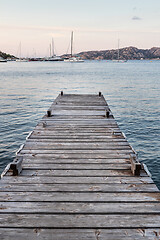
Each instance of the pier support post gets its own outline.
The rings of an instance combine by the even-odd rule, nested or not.
[[[47,113],[47,117],[51,117],[51,110],[48,110]]]
[[[107,109],[105,115],[108,119],[109,117],[110,113]]]
[[[130,156],[131,166],[131,170],[133,174],[133,175],[138,176],[140,176],[141,167],[141,163],[140,162],[139,163],[135,154],[131,154]]]
[[[22,165],[23,157],[21,156],[19,157],[17,157],[10,165],[10,170],[14,171],[13,172],[13,176],[16,176],[20,174],[22,170]]]

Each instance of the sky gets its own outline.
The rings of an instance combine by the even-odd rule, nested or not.
[[[49,55],[49,47],[53,37],[54,41],[56,55],[58,55],[69,53],[69,48],[71,32],[72,30],[74,33],[74,52],[77,53],[82,51],[116,49],[118,45],[118,38],[120,41],[120,48],[124,47],[133,46],[143,49],[160,46],[160,0],[0,0],[0,51],[6,52],[18,56],[20,53],[20,43],[21,45],[21,55],[26,57],[47,56]]]

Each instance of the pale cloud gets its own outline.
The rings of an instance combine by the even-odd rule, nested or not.
[[[42,31],[53,31],[57,32],[64,31],[71,31],[71,28],[54,27],[42,26],[28,26],[12,25],[0,25],[0,29],[11,30],[27,30]]]
[[[77,27],[79,28],[73,27],[59,27],[49,26],[51,27],[45,26],[29,26],[11,25],[0,25],[0,30],[17,31],[31,31],[35,32],[35,34],[39,32],[45,32],[50,35],[50,33],[54,33],[54,36],[60,37],[65,36],[66,33],[70,33],[72,31],[76,32],[79,34],[86,34],[103,33],[101,34],[110,33],[127,32],[129,31],[128,29],[118,28],[109,29],[111,28],[87,28]]]
[[[138,20],[138,21],[143,19],[137,16],[133,16],[132,19],[133,20]]]
[[[110,29],[90,28],[82,28],[78,27],[80,28],[66,27],[58,27],[50,26],[52,27],[44,26],[28,26],[12,25],[0,25],[0,29],[7,30],[21,30],[26,31],[24,30],[28,31],[26,30],[44,31],[51,32],[51,31],[58,32],[69,32],[73,31],[84,32],[116,32],[117,30]]]
[[[160,30],[158,29],[151,29],[143,30],[145,29],[136,30],[132,31],[134,30],[126,28],[117,28],[113,29],[105,28],[83,28],[77,27],[79,28],[65,27],[60,27],[36,26],[25,26],[7,25],[0,25],[0,30],[9,30],[16,31],[14,30],[27,31],[47,32],[50,36],[50,33],[54,33],[54,37],[55,36],[59,37],[66,36],[66,33],[71,33],[71,31],[73,31],[78,34],[84,34],[105,33],[128,33],[132,32],[139,33],[160,33]],[[136,16],[135,16],[131,19],[134,20],[142,20],[142,19]]]

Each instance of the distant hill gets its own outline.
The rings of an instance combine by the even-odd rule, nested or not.
[[[0,51],[0,57],[4,58],[5,59],[10,58],[15,59],[17,57],[14,56]]]
[[[132,60],[149,59],[153,59],[160,58],[160,48],[156,47],[154,47],[150,49],[140,49],[130,46],[132,47],[127,47],[119,49],[119,53],[120,59]],[[78,55],[83,59],[93,60],[98,59],[96,60],[103,59],[101,60],[105,59],[108,60],[117,59],[118,55],[118,50],[116,49],[112,49],[114,50],[110,50],[92,51],[80,52]],[[65,57],[68,55],[64,55]]]

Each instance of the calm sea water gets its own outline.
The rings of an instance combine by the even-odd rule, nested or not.
[[[102,91],[121,129],[126,135],[131,144],[138,153],[140,161],[146,163],[156,184],[160,188],[160,119],[160,61],[129,61],[126,63],[114,63],[110,61],[87,61],[83,63],[51,62],[16,62],[0,63],[0,149],[0,170],[1,172],[8,163],[13,160],[16,151],[21,144],[25,142],[25,138],[28,134],[34,128],[36,124],[42,117],[56,96],[62,90],[66,93],[96,93]]]

